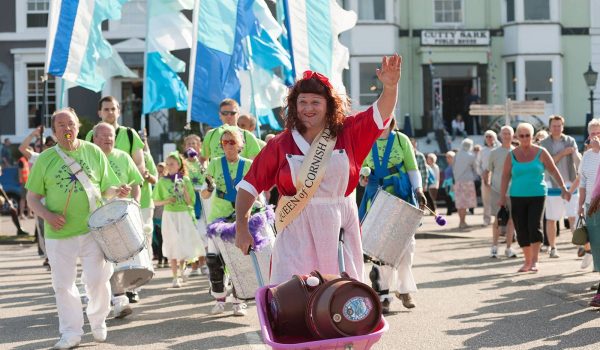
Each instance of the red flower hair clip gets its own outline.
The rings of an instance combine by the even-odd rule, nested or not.
[[[330,89],[334,89],[333,88],[331,84],[326,76],[317,72],[311,71],[312,70],[308,70],[303,73],[303,79],[309,79],[314,78],[318,80]]]

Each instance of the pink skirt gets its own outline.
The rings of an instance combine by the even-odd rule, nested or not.
[[[459,182],[455,183],[454,187],[455,197],[455,205],[457,209],[475,208],[477,205],[476,189],[473,181],[469,181],[467,182]]]

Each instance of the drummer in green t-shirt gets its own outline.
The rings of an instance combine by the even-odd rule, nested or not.
[[[107,331],[105,320],[110,311],[110,279],[113,265],[105,261],[104,255],[99,246],[88,231],[88,219],[93,208],[93,200],[87,198],[89,192],[94,199],[96,193],[108,198],[116,196],[123,198],[130,196],[131,186],[121,183],[110,167],[106,156],[96,145],[76,138],[79,131],[79,120],[73,109],[67,108],[54,112],[51,121],[52,129],[59,145],[42,152],[32,169],[26,187],[28,191],[27,200],[30,206],[45,222],[45,236],[47,253],[51,266],[52,283],[56,297],[61,338],[54,348],[66,349],[77,346],[81,341],[84,323],[81,300],[75,283],[77,275],[77,260],[80,259],[85,278],[83,278],[89,300],[86,311],[94,339],[99,342],[106,341]],[[75,161],[82,171],[74,173],[59,152]],[[85,176],[89,179],[89,187],[84,188],[79,180]],[[41,204],[44,197],[46,204]]]
[[[250,168],[252,161],[239,155],[242,150],[242,136],[238,131],[237,127],[225,126],[220,141],[225,154],[221,157],[212,159],[207,170],[207,181],[209,185],[204,187],[201,194],[204,199],[211,198],[210,211],[206,222],[211,223],[217,219],[230,217],[235,211],[235,200],[237,193],[236,186]],[[225,303],[227,292],[224,282],[224,271],[225,267],[218,248],[212,239],[208,238],[208,242],[206,259],[209,271],[209,279],[211,283],[211,295],[217,300],[210,312],[213,315],[223,313],[225,309]],[[234,287],[233,315],[238,316],[246,316],[246,305],[236,298]]]
[[[144,158],[143,153],[144,143],[137,132],[131,128],[118,125],[118,121],[121,112],[119,103],[115,97],[111,96],[105,96],[98,102],[98,116],[100,117],[101,121],[112,125],[115,129],[116,134],[115,143],[115,148],[123,151],[129,154],[133,159],[141,174],[144,174],[145,170]],[[93,142],[93,132],[91,129],[86,136],[86,141]]]
[[[224,99],[220,104],[219,110],[220,118],[223,124],[219,127],[208,131],[204,139],[204,142],[202,148],[202,155],[204,158],[209,160],[213,158],[220,157],[224,155],[223,149],[221,147],[221,138],[226,126],[231,126],[237,129],[243,136],[243,140],[242,150],[239,156],[250,159],[254,159],[261,149],[256,137],[250,132],[242,129],[237,126],[237,121],[239,114],[239,105],[234,99]]]
[[[131,157],[125,152],[114,148],[115,142],[115,130],[113,126],[104,122],[99,122],[93,129],[93,137],[94,143],[101,149],[108,159],[111,169],[115,172],[121,183],[128,183],[131,187],[131,196],[138,204],[140,200],[140,186],[144,181]],[[132,313],[128,297],[123,294],[114,294],[112,300],[114,306],[113,313],[115,318],[122,318]]]

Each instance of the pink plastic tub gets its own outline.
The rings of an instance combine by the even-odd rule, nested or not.
[[[271,329],[267,316],[266,294],[268,287],[262,287],[257,290],[255,299],[261,328],[262,337],[265,343],[270,346],[273,350],[288,349],[306,349],[311,350],[315,349],[328,350],[368,350],[377,342],[388,329],[389,325],[383,317],[374,332],[366,335],[350,337],[337,338],[322,340],[309,340],[298,337],[275,337]]]

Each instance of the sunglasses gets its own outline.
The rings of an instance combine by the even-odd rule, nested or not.
[[[521,138],[528,138],[532,136],[529,134],[519,134],[518,137]]]
[[[221,140],[221,142],[223,146],[227,145],[231,145],[233,146],[237,144],[238,143],[234,140]]]
[[[232,116],[238,113],[237,111],[220,111],[220,114],[223,115]]]

